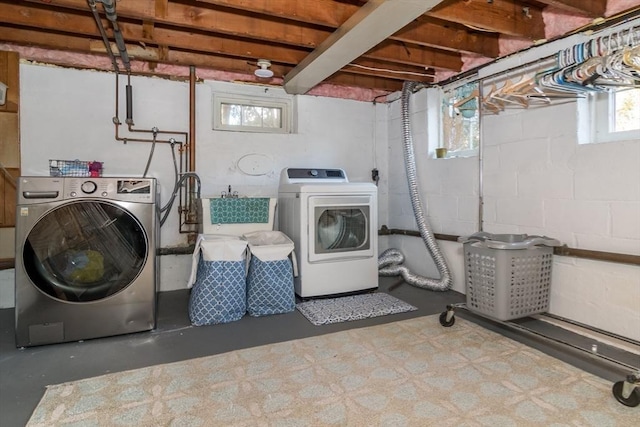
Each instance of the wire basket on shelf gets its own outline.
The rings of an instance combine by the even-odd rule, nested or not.
[[[66,160],[49,160],[49,168],[50,176],[58,177],[61,176],[84,177],[101,177],[102,173],[103,163],[96,161]]]

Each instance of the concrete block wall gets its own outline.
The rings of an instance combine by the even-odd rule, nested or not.
[[[577,141],[577,102],[564,104],[526,110],[510,110],[495,116],[488,116],[483,123],[484,159],[484,230],[493,233],[519,233],[550,236],[573,248],[636,255],[640,255],[640,140],[579,145]],[[555,256],[550,312],[636,339],[640,339],[640,267],[636,266]]]
[[[640,253],[640,177],[639,173],[640,147],[638,141],[581,146],[576,145],[575,105],[568,105],[509,112],[484,118],[484,230],[491,232],[546,234],[577,248],[636,254]],[[351,181],[369,181],[374,166],[380,170],[380,223],[393,228],[416,229],[404,168],[399,100],[386,105],[304,96],[298,96],[298,133],[290,135],[261,135],[212,131],[211,96],[214,90],[245,93],[265,89],[249,86],[206,82],[197,86],[197,124],[198,152],[197,169],[203,179],[203,194],[216,194],[230,184],[242,194],[274,195],[277,191],[279,169],[287,166],[316,165],[346,168]],[[148,156],[150,144],[115,142],[111,120],[114,113],[114,85],[113,74],[21,64],[23,102],[21,126],[24,174],[47,175],[49,158],[104,160],[107,175],[141,175]],[[414,146],[421,194],[433,231],[464,236],[478,230],[478,192],[479,172],[477,158],[433,159],[432,152],[437,143],[438,134],[426,119],[438,115],[440,96],[436,88],[415,93],[411,104]],[[640,340],[640,270],[635,266],[555,257],[551,312]],[[135,78],[134,110],[137,128],[187,129],[187,84],[157,79]],[[407,258],[407,265],[418,273],[434,277],[436,271],[419,237],[388,236],[380,238],[380,249],[399,246]],[[186,285],[190,256],[171,256],[162,258],[163,290],[179,289]],[[150,175],[159,177],[165,202],[172,188],[173,170],[167,146],[160,146],[151,165]],[[273,164],[272,172],[260,177],[248,176],[237,169],[237,160],[249,153],[267,153]],[[464,291],[464,279],[461,274],[462,252],[459,243],[442,243],[443,251],[453,271],[454,289]],[[163,247],[181,243],[176,216],[169,219],[162,232]]]
[[[418,181],[423,209],[427,213],[433,231],[438,233],[466,235],[478,230],[478,162],[472,158],[458,158],[434,159],[433,149],[437,144],[438,133],[428,129],[427,116],[429,109],[440,108],[440,91],[436,89],[426,89],[411,96],[410,105],[412,136]],[[390,194],[389,213],[394,228],[416,229],[417,226],[409,196],[409,188],[407,183],[403,147],[401,111],[401,102],[397,101],[389,105],[389,190]]]
[[[484,159],[484,225],[486,230],[512,233],[545,234],[559,239],[570,247],[628,254],[640,254],[640,142],[631,141],[579,145],[576,140],[577,124],[576,102],[528,110],[512,110],[485,118],[483,125]]]
[[[329,167],[344,168],[352,182],[370,182],[372,168],[386,168],[387,117],[385,104],[311,96],[297,96],[297,132],[290,134],[262,134],[213,130],[213,94],[217,93],[282,97],[286,95],[281,88],[207,81],[196,85],[196,169],[202,181],[202,195],[217,196],[230,185],[241,195],[277,196],[280,172],[284,167]],[[151,143],[130,142],[126,144],[115,141],[112,119],[115,113],[115,76],[111,73],[70,69],[23,63],[21,67],[21,132],[22,170],[24,175],[48,175],[48,159],[103,160],[105,176],[142,176],[150,152]],[[132,78],[135,128],[186,131],[188,127],[188,83],[136,76]],[[161,256],[161,291],[185,289],[191,266],[191,256]],[[166,203],[173,189],[174,175],[169,144],[157,144],[148,174],[158,179],[162,193],[162,204]],[[238,168],[238,161],[248,154],[265,154],[271,171],[261,176],[248,175]],[[161,232],[162,247],[186,244],[186,237],[178,232],[178,215],[170,215]],[[13,306],[13,276],[3,275],[0,279],[0,307]],[[386,172],[381,171],[379,217],[386,218],[387,205]],[[120,120],[125,118],[124,78],[120,78]],[[128,136],[123,128],[120,137]]]
[[[457,158],[435,159],[433,152],[438,145],[439,132],[437,128],[441,98],[440,90],[431,88],[419,91],[410,98],[411,127],[419,189],[423,209],[433,232],[438,233],[460,235],[469,235],[478,230],[478,165],[477,158]],[[390,228],[417,230],[417,225],[410,199],[406,175],[403,148],[401,109],[401,101],[397,100],[388,106],[389,120],[388,132],[389,136],[389,202],[388,209],[389,221],[386,225]],[[394,235],[380,237],[380,249],[393,247],[400,250],[405,256],[405,265],[414,273],[433,278],[438,278],[437,269],[422,240],[416,237]],[[454,283],[453,289],[464,293],[464,277],[462,269],[462,246],[456,243],[441,242],[440,247],[448,263]]]
[[[640,255],[640,141],[582,145],[577,144],[577,109],[576,102],[534,109],[508,110],[497,115],[485,116],[482,123],[483,159],[483,230],[492,233],[521,233],[554,237],[571,247],[590,250]],[[640,335],[640,267],[636,266],[556,256],[554,260],[550,312],[638,340]],[[417,111],[411,116],[418,129],[414,134],[422,199],[426,200],[428,220],[435,232],[459,235],[467,235],[478,230],[478,158],[434,159],[429,156],[429,141],[420,136],[426,115]],[[393,202],[389,204],[390,228],[416,229],[409,201],[405,176],[398,171],[390,184]],[[399,248],[408,260],[404,263],[417,273],[437,278],[437,272],[420,239],[415,237],[393,236],[387,238],[388,245]],[[389,160],[395,169],[402,165],[401,131],[398,116],[399,101],[390,106],[389,133],[390,149]],[[464,292],[462,245],[441,241],[441,247],[454,276],[454,289]],[[433,90],[423,90],[413,97],[439,97]],[[429,105],[436,109],[438,104],[421,101],[417,105]]]

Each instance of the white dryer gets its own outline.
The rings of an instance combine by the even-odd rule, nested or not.
[[[298,262],[298,277],[294,280],[296,294],[303,298],[352,293],[378,288],[377,255],[378,251],[377,228],[377,187],[372,183],[350,183],[343,169],[322,169],[286,168],[281,172],[278,199],[278,228],[294,241]]]
[[[154,329],[156,320],[156,295],[158,284],[156,257],[159,227],[158,222],[156,179],[129,178],[27,177],[21,177],[18,181],[16,236],[16,302],[15,311],[16,343],[18,347],[80,340]]]

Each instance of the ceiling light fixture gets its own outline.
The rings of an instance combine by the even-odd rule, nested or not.
[[[270,78],[274,75],[273,71],[268,68],[271,66],[271,62],[269,60],[261,59],[257,60],[257,64],[260,68],[256,69],[254,72],[255,76],[259,77],[260,78]]]

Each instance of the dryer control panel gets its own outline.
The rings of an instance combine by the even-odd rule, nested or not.
[[[280,183],[330,182],[337,183],[349,182],[348,181],[346,173],[343,169],[329,169],[299,168],[287,168],[282,171]]]

